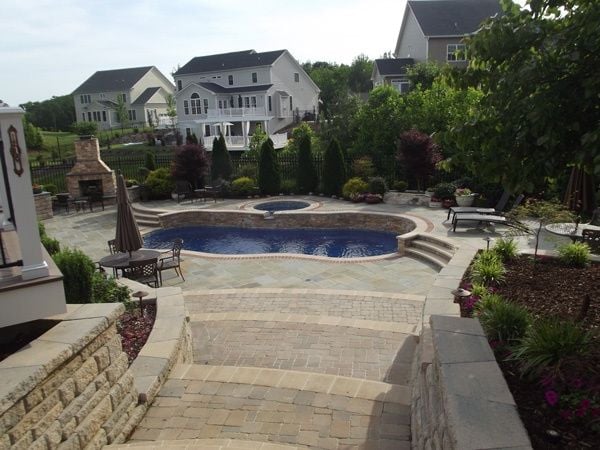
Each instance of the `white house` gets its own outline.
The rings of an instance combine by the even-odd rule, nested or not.
[[[77,122],[97,122],[99,129],[109,129],[120,125],[115,108],[119,99],[123,99],[127,110],[130,124],[134,126],[141,126],[158,125],[161,121],[165,121],[167,110],[167,95],[174,95],[174,85],[154,66],[100,71],[96,72],[77,88],[73,93]]]
[[[258,125],[268,133],[278,149],[287,143],[285,134],[276,135],[277,131],[296,121],[315,116],[318,108],[319,89],[287,50],[281,50],[258,53],[254,49],[236,52],[198,57],[192,59],[175,73],[178,126],[183,136],[194,133],[210,151],[212,138],[220,133],[225,136],[230,149],[247,149],[250,137]]]
[[[395,58],[412,58],[415,62],[432,61],[449,64],[456,67],[466,67],[468,52],[467,53],[463,39],[467,36],[476,33],[484,20],[502,12],[499,0],[425,0],[415,1],[411,0],[407,2],[394,54]]]

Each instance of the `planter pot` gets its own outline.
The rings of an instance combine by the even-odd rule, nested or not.
[[[442,202],[442,206],[445,208],[449,208],[453,206],[454,204],[454,199],[444,199]]]
[[[456,196],[456,203],[458,207],[464,206],[469,207],[467,206],[472,206],[475,199],[475,195],[470,195],[466,196]]]

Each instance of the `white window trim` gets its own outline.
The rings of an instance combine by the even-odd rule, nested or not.
[[[447,62],[467,62],[466,48],[466,44],[447,44],[447,49],[446,56]],[[456,55],[458,51],[462,53],[461,59],[457,59]],[[452,55],[454,59],[449,58]],[[454,49],[451,51],[451,47]]]

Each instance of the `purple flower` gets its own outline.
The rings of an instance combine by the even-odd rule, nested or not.
[[[559,399],[559,395],[553,390],[547,390],[545,393],[545,399],[549,406],[554,406],[557,404]]]

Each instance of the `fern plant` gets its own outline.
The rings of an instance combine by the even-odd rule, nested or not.
[[[512,238],[507,239],[499,238],[493,248],[494,253],[504,262],[508,261],[515,258],[518,254],[518,247],[516,243]]]
[[[530,316],[527,310],[520,305],[504,300],[499,294],[485,294],[475,307],[477,316],[489,339],[496,340],[504,344],[510,344],[521,339],[528,329],[530,322]]]
[[[580,242],[569,243],[558,248],[559,257],[562,263],[568,266],[581,268],[587,266],[590,262],[590,249],[587,244]]]
[[[470,270],[470,278],[473,284],[481,284],[487,286],[501,284],[505,279],[505,274],[506,270],[499,257],[494,251],[482,251],[475,259]]]

